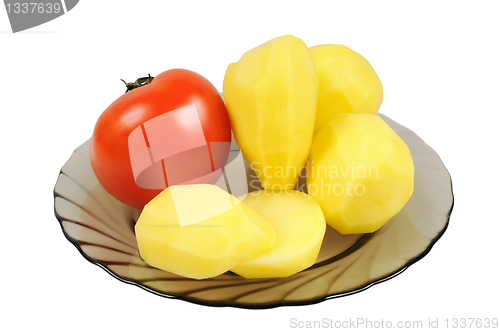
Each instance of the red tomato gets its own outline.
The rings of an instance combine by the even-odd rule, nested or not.
[[[231,138],[230,122],[224,103],[217,90],[209,81],[197,73],[182,69],[172,69],[157,75],[151,83],[127,92],[111,104],[101,115],[96,123],[90,145],[90,161],[96,177],[107,192],[120,201],[132,207],[141,208],[165,188],[172,184],[193,183],[215,183],[221,174],[216,171],[226,164]]]

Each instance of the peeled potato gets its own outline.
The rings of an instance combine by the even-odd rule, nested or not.
[[[224,77],[223,94],[235,139],[239,146],[244,157],[255,171],[263,188],[270,190],[283,189],[293,189],[308,156],[313,134],[318,92],[318,75],[305,43],[299,38],[289,35],[285,35],[273,39],[245,53],[238,62],[229,65]]]
[[[383,99],[383,88],[380,80],[377,74],[369,62],[361,55],[343,45],[333,44],[327,44],[309,47],[309,51],[318,73],[319,79],[318,101],[314,129],[315,134],[325,125],[327,124],[333,114],[338,113],[362,113],[377,114]]]
[[[272,224],[248,206],[215,185],[199,184],[193,185],[171,186],[163,191],[145,206],[135,227],[136,235],[141,258],[150,265],[169,272],[194,279],[210,278],[221,274],[243,262],[256,257],[271,249],[276,244],[276,234]]]
[[[316,199],[322,208],[327,223],[342,234],[369,233],[376,231],[401,210],[413,193],[414,179],[414,167],[410,150],[402,139],[377,115],[357,113],[350,114],[338,113],[333,115],[330,121],[314,136],[307,173],[307,183],[308,193]]]
[[[272,223],[276,232],[277,238],[276,245],[270,250],[253,259],[242,263],[230,270],[246,278],[286,277],[301,271],[313,265],[317,258],[326,229],[326,223],[320,207],[315,199],[301,192],[293,190],[277,192],[263,190],[247,194],[243,202]]]

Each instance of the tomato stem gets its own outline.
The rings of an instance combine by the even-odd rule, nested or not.
[[[138,78],[135,82],[131,82],[127,83],[125,80],[121,79],[121,81],[125,83],[127,90],[124,92],[126,93],[137,88],[150,84],[151,82],[154,78],[149,73],[147,77]]]

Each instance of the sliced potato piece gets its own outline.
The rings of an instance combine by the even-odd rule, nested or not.
[[[145,206],[135,227],[140,255],[144,261],[150,265],[169,272],[190,278],[201,279],[214,277],[223,273],[243,262],[258,256],[271,249],[276,244],[276,234],[271,223],[245,204],[215,185],[197,184],[193,185],[172,186],[166,189]]]
[[[276,231],[277,237],[276,245],[270,250],[254,259],[242,263],[230,270],[244,277],[251,278],[286,277],[310,267],[317,258],[326,229],[326,222],[320,207],[315,199],[301,192],[293,190],[277,192],[263,190],[249,193],[242,202],[252,208],[272,223]]]

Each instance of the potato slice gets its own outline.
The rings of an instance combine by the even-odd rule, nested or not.
[[[201,279],[217,276],[245,261],[258,256],[271,249],[276,244],[276,235],[272,224],[252,209],[225,191],[214,185],[198,184],[194,185],[171,186],[163,191],[146,205],[139,218],[135,228],[140,255],[144,261],[150,265],[166,271],[190,278]]]
[[[316,261],[326,229],[326,222],[320,207],[315,199],[301,192],[293,190],[277,192],[263,190],[249,193],[242,202],[252,208],[273,224],[277,235],[277,241],[274,248],[254,259],[242,263],[230,270],[244,277],[251,278],[286,277],[310,267]]]

